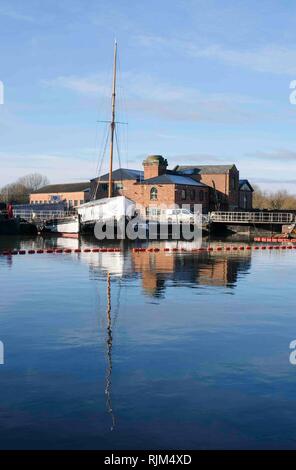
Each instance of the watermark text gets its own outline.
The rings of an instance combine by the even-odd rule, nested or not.
[[[2,81],[0,79],[0,105],[4,104],[4,85]]]

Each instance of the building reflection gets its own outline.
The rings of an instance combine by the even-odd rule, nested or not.
[[[231,253],[219,252],[184,253],[180,252],[176,253],[169,253],[162,250],[156,253],[152,252],[134,252],[130,250],[123,253],[90,253],[81,257],[81,262],[87,262],[90,267],[91,277],[95,278],[108,272],[114,277],[125,278],[132,278],[139,277],[144,291],[148,295],[155,297],[163,297],[169,282],[175,285],[224,287],[232,289],[236,286],[239,276],[242,277],[249,271],[251,266],[252,252],[248,251]]]
[[[200,285],[218,287],[234,288],[237,282],[239,274],[243,275],[250,270],[252,255],[252,250],[246,250],[233,252],[217,251],[214,245],[221,246],[220,242],[210,244],[215,249],[211,252],[188,252],[194,248],[200,248],[202,240],[195,242],[174,241],[154,242],[148,245],[152,248],[159,248],[159,252],[135,252],[131,249],[134,245],[121,246],[123,252],[74,253],[75,259],[89,266],[91,277],[105,276],[108,272],[112,277],[127,278],[140,277],[144,292],[149,296],[160,297],[164,295],[169,282],[173,282],[176,286],[184,284],[195,286]],[[93,239],[87,240],[83,239],[68,239],[57,237],[43,239],[39,236],[32,244],[32,240],[26,240],[16,243],[17,248],[25,249],[52,248],[74,249],[81,248],[89,248],[96,246]],[[5,258],[8,265],[14,261],[11,255]],[[173,248],[178,248],[178,252],[171,252]],[[168,247],[170,252],[164,251]],[[180,250],[185,249],[184,253]]]
[[[134,271],[141,274],[142,278],[142,285],[145,292],[150,295],[160,297],[164,294],[167,281],[172,281],[177,284],[189,284],[232,288],[236,285],[239,273],[245,273],[250,270],[251,262],[251,258],[250,254],[237,256],[210,254],[199,255],[195,254],[174,254],[162,252],[154,253],[145,252],[141,253],[132,253],[132,263]]]

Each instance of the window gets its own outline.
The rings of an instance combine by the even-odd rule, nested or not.
[[[81,205],[85,202],[83,200],[80,200],[80,205]]]
[[[78,206],[78,200],[74,200],[74,205],[75,207]]]
[[[100,186],[102,186],[102,191],[107,192],[108,188],[108,184],[104,183]]]
[[[158,191],[156,187],[152,187],[150,191],[150,200],[157,200],[158,192]]]
[[[181,190],[181,200],[186,200],[186,190]]]
[[[199,200],[202,201],[204,200],[204,193],[205,192],[201,191],[199,193]]]
[[[114,188],[116,189],[114,190],[120,191],[118,190],[123,190],[123,185],[120,181],[119,183],[115,183]]]
[[[147,207],[146,210],[146,215],[149,216],[159,216],[161,214],[161,210],[157,208],[154,207],[150,208],[152,207]]]
[[[72,207],[73,203],[72,199],[71,201],[70,199],[68,202],[69,207]]]
[[[195,191],[196,190],[192,189],[190,191],[190,200],[193,200],[191,201],[195,200]]]

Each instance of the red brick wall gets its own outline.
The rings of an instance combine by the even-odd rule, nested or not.
[[[231,208],[231,205],[233,208],[239,206],[239,192],[238,188],[239,184],[239,173],[235,168],[224,174],[201,174],[201,182],[207,185],[216,189],[218,197],[222,206],[221,209]],[[234,180],[235,187],[232,186],[232,180]],[[224,194],[227,197],[223,197]]]
[[[209,189],[206,187],[183,186],[182,186],[176,186],[175,199],[175,203],[179,205],[185,204],[189,204],[192,206],[195,204],[202,204],[203,208],[203,212],[208,212],[209,202]],[[182,197],[182,191],[185,191],[186,198],[184,200]],[[194,192],[194,198],[192,193],[190,192]]]
[[[192,206],[195,204],[203,204],[203,212],[207,212],[209,207],[209,191],[208,187],[202,188],[191,186],[182,186],[171,184],[160,184],[156,185],[140,184],[135,181],[129,180],[122,181],[123,186],[123,190],[114,191],[113,196],[117,196],[122,195],[134,201],[145,208],[151,205],[157,205],[161,204],[169,206],[176,204],[180,205],[185,204],[189,204]],[[101,198],[109,196],[107,190],[103,191],[102,192],[101,183],[97,192],[97,198]],[[157,188],[158,194],[158,198],[154,201],[150,199],[150,192],[152,187]],[[182,200],[182,190],[186,190],[186,199]],[[194,199],[191,199],[191,192],[194,189]],[[203,195],[202,200],[200,196],[201,192]]]
[[[122,181],[113,181],[113,197],[118,196],[124,196],[129,197],[128,193],[129,194],[133,194],[135,190],[136,180],[124,180]],[[95,181],[91,181],[91,194],[93,194],[96,190],[96,195],[95,199],[99,199],[108,197],[108,183],[104,182],[99,183],[98,185]],[[118,189],[116,186],[119,185],[123,185],[123,189]]]
[[[166,165],[159,164],[158,162],[145,162],[143,163],[144,169],[144,179],[148,179],[151,178],[156,177],[165,173],[166,171]]]
[[[215,185],[216,190],[228,195],[229,188],[228,187],[227,174],[201,174],[201,182],[209,186],[214,187]]]
[[[209,201],[208,188],[200,188],[192,186],[183,186],[171,184],[155,185],[135,184],[134,186],[130,186],[128,190],[126,190],[124,195],[134,201],[146,208],[150,205],[161,205],[172,206],[176,204],[180,205],[185,204],[189,204],[192,206],[195,204],[202,204],[204,213],[208,211],[208,203]],[[157,188],[157,200],[150,200],[150,192],[153,187]],[[185,191],[186,198],[182,200],[182,191]],[[191,198],[191,191],[194,191],[194,199]],[[202,201],[200,196],[202,192]]]

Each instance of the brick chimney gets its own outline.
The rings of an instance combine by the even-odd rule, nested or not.
[[[167,166],[168,164],[166,159],[159,155],[151,155],[146,158],[143,162],[144,170],[144,179],[147,179],[159,176],[165,173],[166,173]]]

